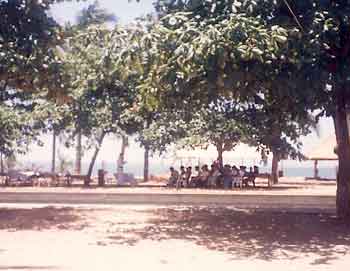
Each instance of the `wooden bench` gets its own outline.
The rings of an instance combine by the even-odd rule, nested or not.
[[[87,175],[68,174],[64,176],[66,177],[66,183],[69,187],[71,186],[73,181],[76,180],[80,180],[80,181],[82,180],[83,181],[85,186],[88,186],[90,184],[91,180],[92,179],[89,179]]]

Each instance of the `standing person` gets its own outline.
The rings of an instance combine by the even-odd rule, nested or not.
[[[167,186],[170,187],[172,187],[176,185],[178,181],[179,177],[179,172],[177,171],[172,167],[170,167],[170,175]]]

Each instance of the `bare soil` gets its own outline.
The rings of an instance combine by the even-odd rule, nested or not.
[[[67,207],[57,206],[1,205],[0,210],[0,270],[135,270],[140,268],[148,270],[209,270],[216,268],[227,270],[234,268],[243,268],[247,270],[346,270],[350,261],[350,226],[330,214],[298,213],[241,210],[230,208],[186,207],[116,206],[83,206]]]

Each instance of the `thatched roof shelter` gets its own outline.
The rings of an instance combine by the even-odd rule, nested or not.
[[[314,178],[317,179],[319,178],[318,169],[318,161],[333,161],[338,160],[338,157],[336,153],[335,154],[335,149],[337,145],[335,136],[329,136],[311,151],[307,156],[308,160],[313,160],[314,162]]]
[[[324,160],[327,161],[334,160],[338,160],[338,157],[334,151],[336,146],[337,145],[335,136],[330,136],[324,140],[307,155],[308,159],[311,160],[316,160],[320,161]]]

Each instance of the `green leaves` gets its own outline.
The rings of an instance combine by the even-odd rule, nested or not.
[[[14,110],[11,106],[7,106],[2,104],[0,107],[0,152],[8,157],[16,153],[22,153],[26,151],[28,146],[31,141],[39,136],[39,130],[36,130],[34,126],[34,120],[33,116],[24,110]]]
[[[93,137],[101,132],[106,133],[119,133],[123,130],[128,131],[130,127],[128,127],[129,123],[126,122],[125,111],[132,107],[135,93],[134,88],[134,79],[131,73],[128,72],[123,62],[123,54],[128,41],[128,35],[127,30],[117,26],[115,29],[111,30],[102,25],[92,25],[86,28],[79,27],[71,29],[71,35],[67,41],[64,58],[66,73],[70,79],[67,85],[71,99],[69,103],[69,111],[65,111],[66,117],[69,121],[63,129],[67,129],[70,125],[73,135],[78,130],[87,137]]]
[[[61,89],[59,82],[59,73],[58,71],[60,64],[54,53],[53,48],[60,43],[60,37],[58,25],[47,14],[48,7],[43,3],[35,1],[12,0],[14,1],[1,1],[0,7],[0,80],[6,80],[9,85],[18,89],[34,91],[38,89],[45,90],[50,89],[52,94]],[[50,85],[46,84],[50,80]]]
[[[155,24],[149,33],[150,49],[152,55],[147,58],[149,62],[144,62],[150,72],[140,86],[140,90],[145,93],[146,99],[159,101],[158,106],[174,104],[176,100],[185,98],[192,104],[199,100],[206,103],[220,95],[229,95],[238,86],[249,86],[255,79],[254,75],[248,66],[257,65],[263,66],[279,60],[276,56],[282,55],[287,49],[287,31],[281,27],[276,26],[268,27],[264,26],[263,22],[257,18],[250,17],[244,14],[228,15],[222,20],[213,21],[204,17],[199,23],[189,12],[180,12],[164,16],[159,24]],[[234,76],[239,73],[250,75],[247,76]],[[259,72],[265,69],[259,67]],[[232,82],[239,78],[240,81]],[[261,77],[258,73],[255,77]]]

